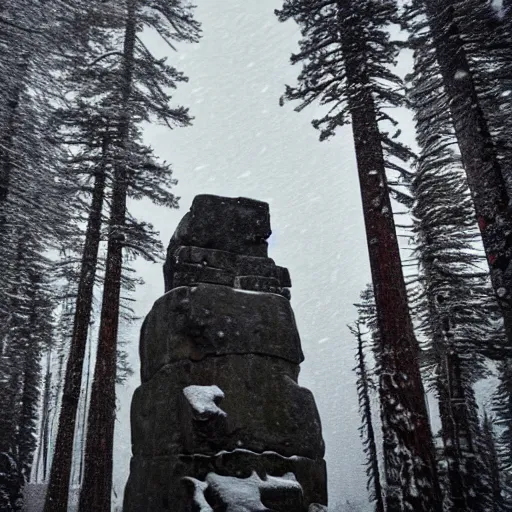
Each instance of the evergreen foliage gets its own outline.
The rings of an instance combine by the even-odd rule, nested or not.
[[[490,512],[501,512],[506,510],[510,510],[510,501],[507,507],[502,491],[502,486],[500,469],[496,443],[496,438],[491,419],[485,411],[477,441],[478,449],[480,456],[481,463],[480,482],[480,496],[483,506],[483,510]]]
[[[456,85],[450,82],[446,67],[446,48],[440,50],[439,20],[451,20],[452,45],[458,44],[460,59],[463,51],[467,59],[455,80],[473,79],[474,91],[465,97],[459,89],[458,94],[459,101],[474,102],[473,109],[490,128],[487,144],[492,141],[496,166],[506,179],[507,143],[504,123],[510,110],[500,82],[497,61],[492,56],[497,46],[497,21],[489,3],[468,1],[451,3],[432,26],[433,11],[439,8],[436,2],[421,2],[415,3],[406,15],[407,27],[411,35],[409,42],[415,53],[415,69],[411,81],[410,102],[415,112],[417,139],[421,150],[411,191],[415,199],[414,209],[420,288],[418,307],[420,327],[427,341],[424,362],[431,385],[439,400],[444,448],[441,456],[447,469],[445,501],[450,510],[502,510],[495,484],[496,477],[493,462],[482,445],[482,435],[477,423],[477,411],[472,384],[487,374],[486,356],[501,361],[509,352],[509,345],[503,332],[499,311],[486,272],[482,272],[483,257],[474,219],[475,205],[471,199],[463,168],[467,170],[468,158],[463,156],[472,139],[463,140],[464,123],[474,122],[461,112],[462,106],[453,103]],[[493,477],[482,479],[477,471],[482,467]],[[484,238],[484,245],[489,256],[489,240]],[[472,194],[482,195],[481,187]],[[478,213],[483,204],[476,204]],[[457,152],[461,148],[462,160]]]
[[[139,199],[145,197],[162,206],[176,207],[176,200],[168,188],[173,184],[170,167],[166,164],[161,164],[153,157],[151,149],[142,145],[140,124],[153,119],[171,128],[190,125],[189,111],[185,107],[170,108],[170,94],[166,91],[187,79],[164,60],[154,58],[138,35],[145,28],[153,28],[169,46],[173,48],[173,41],[196,42],[200,32],[199,25],[193,18],[191,5],[185,1],[169,3],[163,1],[128,0],[119,7],[123,21],[118,40],[119,47],[110,71],[115,78],[116,85],[106,97],[113,109],[110,122],[115,128],[110,140],[114,153],[107,251],[97,357],[92,386],[84,464],[84,481],[80,496],[80,510],[107,509],[110,502],[112,482],[112,457],[115,410],[115,393],[117,342],[124,249],[127,255],[141,255],[150,259],[161,246],[156,242],[151,225],[136,222],[127,212],[127,198]],[[51,498],[47,498],[46,508],[51,509]]]
[[[499,347],[494,346],[496,328],[492,321],[496,308],[486,274],[480,270],[478,263],[483,258],[474,251],[478,236],[473,214],[474,210],[459,158],[455,151],[456,142],[448,106],[448,100],[441,81],[432,42],[421,19],[411,29],[410,45],[414,49],[415,65],[409,97],[415,115],[417,139],[420,149],[415,175],[410,187],[414,205],[412,209],[419,271],[419,289],[416,293],[415,308],[420,329],[425,341],[422,355],[425,374],[429,376],[427,381],[438,399],[442,428],[443,452],[441,456],[446,469],[445,502],[450,503],[450,510],[481,510],[477,499],[476,450],[470,419],[477,412],[470,410],[473,383],[485,374],[484,354],[497,354]]]
[[[376,511],[399,512],[502,512],[512,509],[512,200],[512,51],[512,2],[484,0],[409,0],[401,13],[395,0],[285,0],[277,19],[296,21],[302,33],[299,48],[290,61],[303,67],[294,86],[287,86],[279,103],[294,102],[298,112],[315,103],[321,113],[312,123],[322,141],[335,136],[345,125],[352,125],[373,281],[361,295],[356,323],[349,328],[357,341],[357,387],[362,423],[360,430],[367,459],[368,490]],[[116,389],[131,373],[118,324],[133,321],[132,295],[140,281],[130,266],[137,257],[159,262],[164,249],[153,226],[131,212],[132,201],[146,200],[167,208],[177,208],[172,166],[159,160],[142,136],[148,122],[172,128],[191,125],[188,108],[172,105],[172,92],[188,78],[165,59],[157,58],[145,44],[144,34],[151,30],[173,52],[183,42],[197,42],[201,33],[189,0],[4,0],[0,8],[0,70],[4,79],[0,94],[0,454],[0,510],[22,510],[22,487],[30,478],[50,482],[45,511],[66,510],[70,481],[83,484],[79,510],[109,510],[112,480],[112,451]],[[405,205],[413,218],[414,263],[418,264],[408,305],[390,197]],[[474,384],[489,374],[490,358],[496,363],[499,384],[493,398],[493,417],[479,419]],[[418,150],[417,157],[399,141],[401,129],[391,113],[398,106],[413,109]],[[435,451],[421,377],[438,400],[441,426]],[[415,69],[405,82],[392,70],[403,46],[413,51]],[[384,479],[380,476],[378,437],[374,425],[371,395],[378,392],[382,430]],[[92,381],[91,352],[96,345],[91,325],[96,312],[100,318],[97,362]],[[411,34],[407,42],[396,41],[390,36],[398,22]]]
[[[462,3],[452,0],[447,2],[439,0],[412,0],[413,15],[426,17],[444,89],[449,100],[448,104],[462,161],[471,193],[487,259],[494,291],[502,312],[508,339],[512,341],[512,306],[510,290],[512,289],[512,270],[509,266],[512,255],[512,247],[508,234],[512,229],[512,217],[509,205],[511,204],[506,182],[505,173],[501,165],[496,145],[496,138],[485,107],[490,97],[482,93],[482,88],[478,89],[478,79],[469,57],[471,50],[464,42],[465,23],[461,23],[458,8]],[[486,83],[489,90],[493,89],[492,79]]]
[[[367,486],[370,501],[374,502],[375,512],[384,512],[384,499],[380,475],[378,455],[372,416],[370,391],[371,381],[366,360],[365,353],[367,349],[364,338],[366,333],[363,333],[361,329],[362,322],[359,318],[354,325],[349,327],[357,342],[357,365],[354,370],[357,376],[357,388],[359,404],[359,409],[361,417],[361,425],[359,429],[363,444],[363,448],[366,456],[366,462]]]

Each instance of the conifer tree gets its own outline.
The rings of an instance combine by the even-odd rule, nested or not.
[[[98,253],[101,237],[103,206],[106,192],[107,178],[111,164],[111,130],[109,126],[109,109],[96,99],[108,90],[108,71],[103,68],[101,62],[92,67],[90,62],[95,62],[112,49],[107,46],[111,35],[103,29],[102,25],[108,25],[105,19],[111,12],[92,2],[82,18],[77,16],[71,21],[77,24],[76,29],[82,33],[86,46],[74,56],[72,70],[66,81],[76,97],[71,106],[57,113],[62,132],[61,142],[72,149],[71,157],[67,159],[68,172],[78,174],[77,184],[82,181],[86,187],[92,179],[92,191],[87,211],[87,225],[84,237],[79,278],[78,276],[72,335],[59,416],[58,431],[46,501],[46,510],[53,510],[56,506],[63,509],[67,507],[73,452],[75,428],[82,381],[82,370],[92,309],[94,286],[97,275]],[[89,21],[94,18],[94,25]]]
[[[423,21],[419,20],[411,26],[410,45],[414,48],[415,68],[411,78],[410,103],[415,113],[417,139],[420,149],[415,176],[411,184],[411,194],[414,199],[413,212],[419,270],[419,290],[414,304],[421,330],[426,340],[422,357],[426,375],[432,375],[428,382],[438,398],[442,429],[443,451],[441,456],[446,467],[446,499],[452,511],[482,510],[478,499],[477,453],[471,417],[477,416],[472,387],[473,383],[485,374],[484,355],[499,356],[501,349],[497,344],[493,319],[496,315],[496,306],[485,273],[478,269],[483,257],[477,250],[478,233],[473,214],[474,210],[459,158],[455,151],[456,141],[449,109],[449,101],[440,78],[434,49]]]
[[[366,348],[364,338],[364,334],[361,329],[362,322],[359,318],[353,326],[349,326],[350,331],[354,336],[357,342],[357,365],[355,369],[357,377],[357,387],[361,420],[360,434],[363,441],[364,450],[367,458],[367,487],[370,501],[374,502],[375,512],[384,512],[384,499],[381,481],[375,434],[372,417],[370,391],[371,378],[368,369],[365,356]]]
[[[12,404],[11,408],[0,413],[1,451],[9,457],[18,474],[14,480],[20,485],[29,478],[35,442],[34,436],[38,418],[38,409],[41,384],[39,363],[42,353],[50,342],[55,298],[51,284],[53,273],[52,262],[47,259],[47,250],[56,248],[69,232],[69,218],[65,215],[69,197],[67,180],[60,172],[60,149],[55,143],[51,118],[54,106],[59,101],[60,91],[52,76],[55,66],[52,40],[48,31],[56,27],[58,17],[64,11],[57,1],[44,2],[23,0],[19,2],[4,2],[0,14],[0,64],[5,80],[0,96],[0,245],[0,392],[3,404]]]
[[[414,0],[412,4],[419,16],[426,15],[443,82],[443,86],[448,98],[453,125],[472,198],[495,293],[503,313],[508,340],[512,340],[512,266],[510,262],[512,255],[512,213],[510,209],[510,197],[496,148],[496,142],[490,128],[489,120],[485,113],[482,99],[477,90],[474,71],[471,67],[456,10],[457,1],[453,0]]]
[[[5,210],[5,203],[10,195],[18,196],[20,178],[26,173],[29,180],[30,172],[19,165],[18,160],[26,155],[30,157],[33,150],[39,151],[42,142],[49,162],[54,155],[55,145],[49,143],[44,131],[39,132],[42,122],[47,119],[53,107],[50,99],[55,102],[61,97],[59,82],[55,73],[57,65],[56,56],[65,52],[66,45],[73,41],[72,34],[65,33],[59,20],[80,4],[82,0],[70,0],[65,3],[55,0],[6,0],[2,5],[0,13],[0,69],[4,78],[4,85],[0,94],[0,234],[3,240],[9,235],[4,230],[8,214]],[[30,112],[25,104],[30,97],[36,100],[30,103]],[[26,127],[30,127],[30,138],[25,136]],[[34,139],[34,131],[40,138]],[[55,172],[50,168],[50,174]]]
[[[292,18],[300,25],[302,36],[299,53],[292,56],[292,63],[304,62],[296,87],[287,87],[284,99],[300,101],[297,111],[318,100],[329,107],[326,115],[312,124],[321,130],[321,140],[334,135],[337,128],[351,121],[361,190],[381,346],[379,357],[382,370],[380,377],[380,395],[386,477],[386,505],[389,512],[407,509],[429,512],[441,510],[441,499],[435,464],[434,449],[418,362],[419,349],[410,318],[385,169],[398,169],[397,159],[409,156],[409,152],[381,128],[386,123],[395,124],[384,107],[401,105],[400,79],[389,70],[397,54],[398,46],[391,41],[386,27],[397,19],[395,2],[368,0],[355,2],[350,0],[328,1],[287,0],[278,15],[282,21]]]
[[[174,87],[177,82],[185,80],[182,74],[166,64],[164,60],[156,60],[144,45],[138,34],[145,27],[153,27],[172,48],[172,40],[194,42],[199,38],[199,27],[192,17],[191,6],[186,2],[167,3],[163,1],[127,0],[122,7],[122,45],[112,72],[116,83],[108,96],[114,116],[115,132],[111,142],[114,152],[108,240],[97,358],[92,386],[84,464],[84,480],[80,497],[80,510],[110,511],[112,480],[112,457],[115,411],[115,393],[117,342],[123,263],[123,250],[149,257],[162,246],[151,242],[151,226],[137,222],[126,212],[126,201],[129,196],[136,198],[148,197],[158,204],[170,207],[176,207],[176,201],[168,189],[173,183],[169,166],[158,163],[149,148],[145,148],[141,142],[140,122],[153,118],[170,126],[187,126],[191,120],[185,107],[171,108],[168,104],[170,98],[165,88]]]
[[[469,65],[474,79],[476,91],[481,102],[483,112],[489,125],[499,163],[509,196],[512,194],[512,143],[508,128],[512,120],[512,98],[510,94],[512,87],[512,82],[510,78],[512,69],[512,54],[510,50],[510,38],[512,27],[508,18],[502,15],[506,9],[500,9],[501,13],[497,10],[494,2],[483,2],[479,0],[458,0],[454,5],[454,16],[460,32],[462,42],[467,55]]]
[[[0,384],[0,399],[4,405],[0,413],[0,452],[11,461],[11,470],[17,474],[6,477],[12,482],[16,482],[21,486],[29,479],[35,446],[38,415],[40,370],[39,363],[42,351],[51,339],[53,302],[48,280],[49,266],[42,257],[37,243],[27,227],[17,238],[17,251],[14,271],[19,279],[16,285],[11,286],[7,293],[10,298],[10,313],[8,333],[4,339],[4,347],[0,361],[2,369]],[[21,490],[11,487],[10,494],[18,494]],[[0,481],[0,489],[7,485],[6,481]],[[19,510],[20,503],[12,510]]]

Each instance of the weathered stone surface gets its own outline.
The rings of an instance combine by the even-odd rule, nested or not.
[[[294,316],[289,301],[277,295],[251,292],[233,289],[229,287],[206,284],[201,284],[196,287],[182,287],[173,289],[158,300],[144,322],[141,332],[140,349],[142,382],[145,382],[166,364],[183,359],[200,360],[206,356],[232,354],[263,354],[278,357],[297,364],[304,360]]]
[[[237,288],[281,294],[289,299],[290,291],[282,289],[291,286],[291,281],[287,268],[277,266],[273,260],[269,258],[247,256],[214,249],[207,249],[199,247],[180,246],[175,248],[173,252],[169,251],[164,268],[165,288],[166,292],[178,286],[193,286],[200,283],[220,284]]]
[[[234,287],[239,289],[272,293],[278,293],[280,289],[279,285],[279,281],[275,278],[271,278],[254,275],[247,275],[245,276],[238,276],[235,278]]]
[[[178,271],[172,273],[169,279],[171,290],[181,286],[187,286],[194,287],[201,283],[216,284],[252,291],[257,291],[281,295],[289,300],[291,295],[289,289],[281,287],[278,280],[274,278],[258,276],[237,276],[228,273],[221,269],[193,264],[184,264],[180,266]]]
[[[297,384],[298,366],[278,358],[248,354],[206,358],[198,362],[182,361],[166,366],[149,381],[138,388],[133,396],[131,416],[133,453],[156,456],[180,453],[211,455],[221,450],[231,450],[242,447],[255,452],[270,450],[286,456],[297,455],[312,458],[324,456],[324,448],[319,415],[311,392]],[[213,417],[206,421],[197,421],[182,391],[189,385],[204,386],[217,385],[225,395],[217,405],[226,413],[227,417]]]
[[[171,245],[192,246],[215,249],[252,256],[267,257],[267,240],[271,233],[269,208],[267,203],[245,198],[229,198],[210,195],[197,195],[194,200],[190,210],[181,221],[171,241]]]
[[[205,266],[198,264],[181,264],[178,270],[172,273],[172,284],[171,289],[181,286],[195,286],[198,284],[203,283],[216,284],[233,287],[235,276],[221,269]]]
[[[288,300],[291,283],[288,271],[267,257],[267,239],[270,234],[268,204],[246,199],[234,199],[203,195],[196,198],[170,241],[164,272],[166,294],[157,301],[142,326],[140,346],[142,384],[134,394],[131,412],[133,457],[130,476],[125,492],[124,511],[227,512],[320,512],[327,502],[324,451],[319,415],[311,392],[297,384],[299,365],[303,357],[294,316]]]
[[[322,459],[316,460],[299,457],[286,458],[270,452],[258,454],[242,450],[236,450],[232,452],[224,452],[216,456],[208,457],[201,455],[160,457],[156,458],[132,457],[130,476],[126,489],[123,512],[139,512],[143,511],[160,512],[191,512],[198,509],[194,507],[193,485],[185,478],[190,477],[204,482],[210,473],[241,478],[249,478],[255,471],[262,480],[269,476],[281,477],[292,472],[303,489],[303,508],[298,510],[290,509],[286,512],[307,512],[310,503],[327,504],[326,476],[325,463]]]

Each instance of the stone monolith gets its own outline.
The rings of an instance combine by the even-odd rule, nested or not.
[[[303,512],[324,510],[327,503],[325,462],[320,420],[312,393],[298,384],[299,365],[304,359],[298,332],[290,302],[290,275],[267,256],[267,240],[271,233],[268,204],[250,199],[200,195],[195,198],[189,212],[184,216],[170,242],[164,267],[165,294],[157,300],[143,323],[140,340],[141,385],[134,393],[131,411],[132,447],[133,456],[124,498],[124,512],[214,512]]]

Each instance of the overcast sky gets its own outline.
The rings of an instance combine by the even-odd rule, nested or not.
[[[289,56],[296,48],[300,33],[294,23],[279,24],[272,11],[282,5],[279,0],[223,0],[200,0],[196,18],[203,23],[204,38],[198,45],[179,46],[179,53],[171,53],[162,45],[157,49],[163,54],[168,52],[170,61],[189,76],[191,82],[180,86],[174,101],[189,107],[195,119],[193,127],[173,131],[155,126],[147,130],[146,137],[159,156],[172,163],[179,183],[174,192],[181,197],[181,210],[169,211],[141,203],[134,209],[142,219],[154,223],[166,245],[181,218],[188,210],[195,195],[207,193],[233,197],[243,196],[269,202],[273,232],[268,253],[278,264],[289,268],[292,279],[292,301],[305,355],[299,382],[313,391],[320,411],[327,451],[330,503],[366,497],[362,449],[358,434],[359,418],[353,369],[355,346],[346,326],[356,318],[354,303],[370,278],[359,190],[350,128],[342,130],[335,139],[321,144],[309,121],[316,115],[313,106],[300,114],[294,112],[292,103],[279,108],[278,102],[286,83],[293,84],[300,69],[289,65]],[[129,406],[134,389],[139,385],[138,324],[128,334],[130,356],[136,374],[120,392],[116,442],[115,490],[121,494],[129,471],[130,446],[129,429]],[[136,311],[143,317],[163,291],[162,266],[139,262],[136,267],[147,284],[138,289]]]

